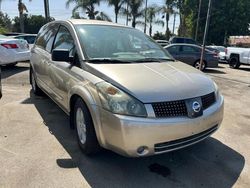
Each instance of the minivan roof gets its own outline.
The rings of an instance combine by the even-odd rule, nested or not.
[[[74,25],[82,25],[84,24],[89,25],[93,24],[94,25],[103,25],[114,26],[127,27],[129,26],[120,25],[122,24],[117,24],[112,22],[97,20],[81,19],[69,19],[68,22],[70,22]]]

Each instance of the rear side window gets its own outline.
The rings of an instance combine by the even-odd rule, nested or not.
[[[58,24],[49,24],[51,25],[46,25],[45,27],[41,29],[40,33],[39,33],[36,41],[36,45],[41,48],[45,50],[50,53],[52,48],[53,42],[58,29]]]
[[[201,51],[197,48],[190,46],[183,46],[182,50],[184,51],[182,52],[191,53],[199,52]]]
[[[179,51],[180,46],[173,46],[166,49],[172,54],[173,53],[178,53]]]

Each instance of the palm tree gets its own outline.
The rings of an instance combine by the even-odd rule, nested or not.
[[[106,0],[108,1],[108,5],[110,6],[114,6],[115,18],[115,19],[116,24],[118,20],[118,16],[119,12],[123,5],[126,1],[127,0]]]
[[[163,28],[164,24],[164,21],[157,19],[156,20],[156,15],[158,14],[161,9],[160,7],[159,7],[155,4],[147,8],[147,12],[146,19],[149,24],[149,35],[152,36],[152,30],[153,24],[157,24],[162,26]]]
[[[86,11],[87,16],[88,14],[89,19],[95,19],[96,15],[100,12],[95,10],[95,5],[99,5],[101,0],[67,0],[66,5],[67,8],[69,8],[69,6],[71,3],[75,3],[77,5],[73,8],[72,13],[73,16],[78,9],[83,9],[81,10]]]
[[[174,11],[173,9],[175,2],[174,0],[165,0],[165,6],[162,7],[162,13],[165,14],[161,17],[166,19],[166,34],[167,40],[169,40],[170,34],[169,25],[169,21],[170,17],[173,13]]]
[[[99,13],[96,17],[97,20],[100,20],[112,22],[111,18],[106,14],[103,12],[99,12]]]
[[[20,25],[20,29],[23,34],[24,32],[24,14],[23,16],[24,12],[28,12],[28,10],[26,6],[22,1],[23,0],[18,0],[18,9],[19,13]],[[28,0],[30,1],[32,0]]]
[[[131,17],[132,19],[132,27],[134,27],[135,29],[136,24],[143,24],[143,22],[139,21],[137,21],[138,18],[143,17],[144,11],[142,8],[143,4],[143,0],[126,0],[126,4],[129,6],[125,9],[126,8],[122,8],[122,13],[125,15],[127,15],[127,17]]]

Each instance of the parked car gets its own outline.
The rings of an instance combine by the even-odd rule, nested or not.
[[[17,39],[22,39],[27,41],[29,45],[29,49],[31,49],[33,47],[35,40],[37,36],[37,34],[21,34],[23,35],[18,35],[13,37]]]
[[[227,48],[223,46],[206,46],[207,49],[211,51],[213,51],[217,53],[219,58],[219,62],[227,62],[226,58],[226,54]]]
[[[219,54],[219,50],[216,49],[209,46],[206,46],[205,49],[209,51],[211,51],[217,54]]]
[[[28,61],[30,58],[30,54],[29,47],[27,41],[26,41],[22,39],[13,39],[13,38],[1,35],[0,36],[0,66],[3,65],[14,65],[18,63],[16,62],[23,61]]]
[[[231,47],[228,47],[226,53],[226,58],[228,61],[230,67],[236,69],[237,69],[241,66],[239,65],[250,65],[250,48]]]
[[[178,37],[174,36],[172,37],[171,37],[169,41],[171,45],[172,44],[181,43],[192,44],[199,45],[199,43],[197,43],[194,39],[185,37]]]
[[[156,40],[156,42],[162,46],[163,47],[164,47],[170,44],[169,41],[165,40]]]
[[[206,138],[217,130],[223,119],[223,98],[214,82],[200,71],[172,59],[172,57],[153,40],[140,31],[132,28],[108,22],[78,19],[80,20],[57,21],[51,22],[41,28],[31,53],[30,80],[34,94],[38,94],[42,91],[52,98],[70,117],[71,127],[75,128],[79,145],[85,154],[90,154],[96,152],[100,146],[126,156],[138,157],[159,154],[182,148],[196,143]]]
[[[200,65],[201,49],[201,47],[196,45],[188,44],[172,44],[165,47],[164,47],[175,59],[190,65],[198,69],[199,69]],[[204,71],[207,68],[214,68],[218,67],[218,57],[216,53],[206,50],[205,49],[204,58],[204,62],[202,65],[202,69],[200,70]]]
[[[3,34],[5,36],[11,37],[24,34],[24,33],[11,32],[8,32]]]

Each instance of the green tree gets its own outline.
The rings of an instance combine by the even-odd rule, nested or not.
[[[156,40],[167,40],[166,35],[158,31],[153,35],[153,39]]]
[[[158,7],[155,3],[153,6],[152,4],[149,8],[148,6],[147,12],[146,19],[149,24],[149,35],[152,36],[152,32],[153,24],[161,25],[162,27],[164,26],[164,22],[161,20],[156,18],[156,15],[159,14],[159,13],[161,9],[162,8]]]
[[[76,14],[74,13],[76,12],[80,9],[83,9],[81,10],[86,11],[87,16],[88,14],[89,19],[95,19],[96,15],[100,12],[98,11],[96,11],[95,8],[96,5],[99,5],[101,0],[67,0],[66,5],[67,8],[69,8],[69,6],[71,3],[75,3],[75,6],[72,11],[72,15]]]
[[[40,29],[43,25],[47,23],[47,22],[46,18],[41,15],[29,15],[29,16],[26,14],[23,15],[24,25],[26,33],[37,34]],[[16,32],[21,32],[20,27],[20,19],[19,17],[15,17],[13,20],[14,22],[13,27],[13,31]],[[51,17],[49,20],[49,21],[53,21],[55,19]]]
[[[1,30],[2,32],[0,33],[4,33],[5,30],[5,32],[11,30],[11,20],[8,15],[3,13],[0,11],[0,24]]]
[[[107,0],[109,6],[113,6],[114,7],[115,19],[116,24],[118,22],[118,18],[119,12],[121,9],[123,5],[126,1],[127,0]]]
[[[250,11],[250,0],[223,0],[217,1],[213,0],[212,2],[211,17],[209,26],[209,30],[207,40],[207,44],[213,43],[219,45],[226,44],[226,40],[229,36],[236,35],[249,35]],[[199,2],[194,0],[185,0],[180,11],[182,16],[182,22],[180,26],[179,34],[191,37],[194,37],[195,33],[195,28],[198,15],[198,8]],[[199,28],[198,29],[198,41],[201,42],[203,38],[204,31],[206,20],[208,5],[208,0],[202,0]]]

